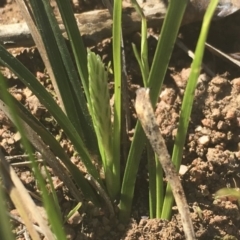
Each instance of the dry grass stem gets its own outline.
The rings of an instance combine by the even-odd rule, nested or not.
[[[165,142],[161,134],[155,118],[154,112],[150,100],[149,93],[149,89],[144,88],[140,88],[137,92],[135,106],[138,117],[141,123],[145,133],[150,142],[153,149],[157,155],[164,171],[167,179],[172,189],[173,194],[182,220],[183,227],[185,234],[187,240],[192,240],[196,239],[190,214],[189,209],[183,189],[180,181],[179,176],[173,163],[172,162],[166,147]]]

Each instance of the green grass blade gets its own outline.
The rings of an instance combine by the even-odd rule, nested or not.
[[[114,113],[113,136],[113,157],[114,155],[113,164],[113,174],[115,177],[114,181],[116,192],[120,192],[120,156],[121,134],[121,87],[122,89],[121,78],[122,69],[121,64],[121,34],[122,12],[122,0],[114,0],[113,15],[113,56],[114,78]]]
[[[169,4],[168,9],[161,33],[161,38],[159,39],[152,67],[151,68],[149,78],[148,80],[151,91],[150,91],[153,107],[156,104],[167,69],[170,58],[172,51],[177,35],[184,12],[188,2],[187,0],[181,0],[177,1],[170,1]],[[121,191],[120,210],[120,219],[123,221],[128,221],[130,214],[135,183],[137,171],[141,155],[146,139],[144,135],[143,131],[139,123],[136,126],[134,135],[127,161],[127,163],[124,174],[123,182]]]
[[[182,104],[178,129],[173,151],[172,160],[176,166],[177,170],[179,170],[181,162],[183,150],[184,146],[192,108],[194,98],[194,94],[197,82],[198,77],[200,72],[202,60],[204,52],[205,44],[208,33],[209,27],[216,7],[219,0],[212,0],[205,14],[201,30],[196,49],[195,53],[195,57],[192,64],[191,71],[187,86],[185,92]],[[169,185],[167,186],[166,195],[164,202],[162,217],[164,219],[170,219],[172,206],[174,200]]]
[[[132,42],[132,47],[134,54],[135,57],[137,61],[141,71],[142,79],[143,77],[143,82],[144,86],[147,86],[147,78],[149,77],[145,77],[143,64],[142,63],[140,55],[135,44],[133,43]]]
[[[56,191],[54,187],[53,181],[47,168],[46,163],[47,162],[43,162],[44,174],[45,174],[44,176],[46,177],[47,181],[48,182],[50,187],[49,188],[50,193],[49,196],[52,200],[55,207],[56,214],[57,214],[59,219],[62,219],[61,213],[61,209],[59,205]],[[63,222],[60,223],[63,224]]]
[[[156,218],[161,218],[162,210],[163,210],[164,194],[164,189],[163,174],[163,170],[160,163],[158,158],[155,153],[156,174]]]
[[[79,210],[82,205],[82,203],[80,202],[65,216],[64,221],[64,223],[68,221],[69,219],[70,218]]]
[[[135,183],[138,170],[140,159],[142,152],[146,139],[146,137],[144,133],[140,123],[138,121],[135,128],[135,133],[133,137],[133,142],[132,142],[124,174],[123,178],[123,182],[122,184],[120,201],[119,206],[120,211],[119,215],[120,221],[125,222],[129,220],[132,202],[133,198],[134,188]]]
[[[157,189],[156,188],[156,167],[154,153],[148,141],[147,146],[147,154],[148,164],[149,182],[149,214],[150,218],[155,218],[156,216],[156,193]]]
[[[240,199],[240,192],[238,188],[223,188],[219,189],[216,193],[215,191],[214,198],[215,199],[221,199],[219,200],[225,199],[229,199],[231,201],[237,201],[235,200],[239,201]]]
[[[150,93],[153,106],[155,106],[161,89],[168,66],[171,55],[177,36],[178,32],[184,12],[188,2],[187,0],[181,0],[177,1],[170,1],[166,15],[163,25],[161,33],[161,37],[159,39],[157,46],[149,76],[149,88],[151,89]]]
[[[147,32],[147,22],[144,14],[141,8],[136,0],[131,0],[131,2],[137,12],[140,16],[142,20],[141,23],[141,64],[139,63],[139,59],[138,61],[141,71],[143,79],[144,85],[146,88],[147,86],[147,80],[149,76],[149,72],[148,55],[148,51]],[[133,47],[134,52],[137,59],[138,59],[137,52],[135,47]]]

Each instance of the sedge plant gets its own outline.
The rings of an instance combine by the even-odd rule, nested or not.
[[[32,157],[32,150],[28,145],[28,141],[32,142],[33,147],[50,159],[47,163],[67,186],[72,196],[80,203],[82,199],[80,192],[97,206],[102,206],[102,201],[114,204],[115,201],[119,202],[119,219],[123,222],[128,221],[130,216],[135,183],[142,152],[146,142],[146,138],[139,122],[135,125],[135,132],[124,168],[122,180],[120,176],[122,116],[121,117],[122,99],[121,93],[122,81],[121,34],[122,0],[115,0],[113,7],[113,61],[114,83],[114,104],[112,114],[109,99],[107,71],[99,56],[86,49],[75,19],[69,0],[56,0],[69,40],[72,57],[67,47],[51,8],[48,0],[36,1],[32,0],[26,1],[17,0],[24,14],[52,82],[60,104],[58,105],[51,94],[44,88],[30,71],[7,51],[4,47],[0,45],[0,63],[10,69],[37,97],[55,119],[73,145],[88,173],[95,182],[95,187],[85,178],[83,173],[75,166],[55,138],[44,125],[40,122],[22,105],[9,94],[4,86],[5,80],[1,77],[0,99],[2,103],[0,107],[16,125],[22,136],[28,153]],[[135,1],[135,5],[142,18],[142,41],[141,54],[138,54],[135,47],[134,50],[141,70],[144,86],[151,88],[151,101],[154,106],[157,101],[165,75],[183,15],[188,2],[187,0],[170,1],[166,17],[164,21],[151,69],[148,64],[147,39],[147,24],[143,14]],[[161,217],[163,207],[163,183],[161,166],[154,164],[158,162],[148,145],[149,158],[155,166],[151,174],[150,197],[150,211],[152,217]],[[54,234],[61,228],[62,221],[56,218],[56,214],[52,214],[51,209],[55,209],[58,214],[58,207],[48,207],[58,203],[45,194],[44,184],[41,179],[41,175],[34,166],[34,173],[41,184],[45,206],[48,210],[48,215]],[[204,45],[199,46],[196,57],[200,63]],[[96,167],[93,159],[97,159],[102,165],[101,170]],[[164,204],[168,201],[168,213],[174,201],[165,199]],[[71,175],[72,179],[67,174],[63,174],[62,163]],[[192,108],[188,108],[188,113],[183,113],[188,120]],[[185,123],[183,130],[182,136],[186,136],[187,128]],[[59,239],[64,239],[64,233],[60,232]],[[196,81],[198,73],[195,69],[194,81]],[[20,131],[22,123],[26,132]],[[104,178],[99,174],[102,169],[104,173]],[[178,146],[180,153],[184,145]],[[201,43],[204,44],[205,38],[201,38]],[[17,111],[17,116],[10,114]],[[188,96],[193,99],[193,93]],[[181,159],[181,153],[176,158]],[[2,190],[0,201],[2,202]],[[33,167],[35,164],[32,158]],[[168,219],[170,214],[166,214]],[[211,4],[211,12],[213,8]],[[61,164],[57,164],[61,160]]]

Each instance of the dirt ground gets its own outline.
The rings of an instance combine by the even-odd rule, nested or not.
[[[209,76],[204,69],[200,74],[195,96],[195,100],[183,156],[182,164],[187,166],[188,170],[182,177],[182,182],[189,205],[197,239],[203,240],[210,239],[240,239],[240,215],[238,203],[229,199],[214,199],[213,194],[218,190],[225,187],[237,188],[240,184],[240,67],[207,51],[203,61],[215,76]],[[65,226],[69,239],[119,239],[123,240],[146,239],[162,239],[183,240],[184,236],[177,209],[173,206],[173,215],[171,221],[148,218],[148,187],[147,164],[143,158],[141,162],[136,187],[131,220],[129,224],[125,226],[117,221],[111,219],[99,212],[89,214],[90,209],[76,217],[77,221],[71,221]],[[157,119],[170,153],[172,152],[174,140],[179,119],[179,112],[184,91],[190,71],[191,60],[181,48],[175,47],[173,54],[156,110]],[[224,19],[212,23],[208,42],[227,53],[240,53],[240,11]],[[35,116],[52,129],[54,134],[60,134],[60,130],[54,126],[46,110],[32,93],[7,69],[0,65],[0,69],[8,79],[10,90],[17,99],[30,109]],[[18,59],[22,61],[39,79],[49,91],[54,91],[37,50],[33,47],[26,49],[11,49]],[[125,37],[125,42],[130,99],[133,103],[137,86],[141,85],[141,77],[138,65],[131,49],[131,41],[139,45],[139,35],[137,33]],[[0,144],[2,149],[7,156],[13,156],[24,153],[19,143],[19,136],[14,131],[10,122],[1,113],[0,118]],[[6,5],[0,0],[0,24],[5,24],[21,22],[23,19],[14,1],[8,0]],[[181,28],[181,39],[189,48],[194,49],[201,25],[199,22]],[[36,191],[36,184],[31,170],[26,166],[16,168],[18,175],[30,191]],[[91,49],[96,52],[108,63],[112,56],[111,39],[105,39]],[[75,11],[80,12],[104,7],[93,0],[88,0],[75,5]],[[64,212],[68,212],[74,204],[70,197],[66,196],[63,189],[59,189],[60,202]],[[72,157],[74,150],[69,142],[61,135],[60,139],[62,145]],[[150,60],[152,60],[157,41],[150,35],[149,40],[149,50]],[[16,234],[23,226],[12,222]],[[137,120],[132,116],[132,129]],[[17,214],[15,209],[11,209],[12,214]],[[16,239],[25,239],[20,234]],[[16,159],[12,163],[21,161]],[[73,156],[73,161],[78,162]]]

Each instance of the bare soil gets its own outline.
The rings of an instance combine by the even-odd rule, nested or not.
[[[209,77],[203,69],[199,78],[191,119],[183,156],[182,164],[187,166],[188,170],[181,178],[191,212],[197,239],[240,239],[240,215],[238,203],[227,198],[215,200],[213,194],[218,190],[227,186],[233,188],[240,186],[240,68],[233,64],[206,51],[204,63],[215,73],[215,77]],[[90,204],[65,226],[69,239],[120,239],[124,240],[145,239],[169,239],[180,240],[185,238],[177,209],[173,206],[173,213],[171,221],[148,218],[148,187],[147,164],[143,159],[140,165],[132,211],[132,217],[128,225],[124,225],[110,218]],[[179,120],[179,112],[185,88],[190,71],[191,59],[179,48],[175,47],[173,54],[156,110],[156,114],[159,126],[165,139],[170,153],[172,152],[174,140]],[[17,99],[30,109],[32,113],[51,129],[52,133],[59,137],[61,143],[76,164],[80,163],[74,155],[74,149],[49,116],[46,110],[25,86],[7,69],[0,65],[0,69],[8,80],[10,90]],[[213,21],[208,42],[227,53],[240,52],[240,12],[214,23]],[[136,121],[132,106],[135,96],[135,89],[142,84],[139,67],[131,49],[132,41],[139,46],[139,33],[125,37],[125,43],[130,101],[129,108],[133,112],[132,121],[132,129]],[[31,70],[48,90],[53,92],[53,88],[37,50],[33,47],[25,49],[11,49],[10,51]],[[6,156],[12,156],[23,154],[18,135],[11,124],[5,116],[0,114],[0,145]],[[0,24],[6,24],[24,21],[15,2],[8,0],[6,5],[0,4]],[[181,28],[181,36],[185,44],[193,50],[200,30],[201,23],[194,23]],[[25,185],[30,191],[37,192],[37,186],[30,168],[26,165],[14,168]],[[105,39],[91,49],[99,54],[106,63],[112,59],[111,39]],[[65,191],[64,187],[59,187],[58,192],[63,213],[67,213],[76,204]],[[80,1],[80,5],[75,5],[75,11],[80,12],[103,7],[90,0],[88,1]],[[153,57],[157,41],[153,37],[149,37],[149,49],[150,61]],[[23,226],[12,222],[16,234]],[[17,214],[14,208],[9,204],[10,209],[13,214]],[[53,176],[54,182],[58,185],[58,179]],[[16,239],[25,239],[20,234]]]

